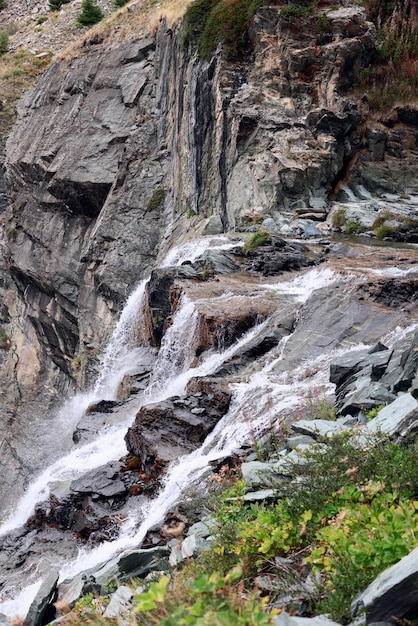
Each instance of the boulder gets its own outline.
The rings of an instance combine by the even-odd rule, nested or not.
[[[132,614],[133,604],[131,601],[133,597],[132,590],[123,585],[118,587],[115,593],[112,594],[111,599],[103,615],[104,618],[117,618],[119,623],[123,626],[131,623],[130,615]]]
[[[155,548],[140,550],[127,550],[115,558],[90,570],[86,573],[93,575],[97,584],[106,584],[109,580],[116,579],[121,582],[127,582],[136,577],[141,578],[145,578],[150,572],[163,570],[167,570],[168,561],[167,559],[170,553],[170,549],[164,546],[160,546]]]
[[[192,399],[171,399],[155,404],[142,407],[138,413],[133,424],[128,430],[125,439],[129,451],[139,459],[141,469],[150,478],[156,478],[169,462],[197,448],[203,441],[229,407],[230,395],[220,390],[216,391],[213,386],[209,384],[210,391],[205,394],[201,391],[192,403]],[[198,389],[200,384],[196,383],[194,388]],[[212,399],[216,401],[211,406]]]
[[[311,618],[292,616],[285,612],[283,612],[275,618],[274,625],[277,626],[339,626],[337,623],[322,615]]]
[[[370,421],[363,429],[362,436],[366,437],[370,435],[381,433],[391,436],[406,434],[411,426],[417,424],[418,418],[418,401],[410,394],[405,393],[401,395],[390,404],[382,409],[375,418]]]
[[[373,622],[386,621],[392,624],[400,623],[404,620],[414,620],[418,618],[417,592],[418,580],[418,548],[416,548],[397,563],[384,571],[361,593],[353,601],[350,611],[354,617],[365,611],[367,625]]]
[[[49,618],[55,617],[54,616],[55,611],[51,605],[56,597],[57,591],[57,584],[59,576],[59,573],[55,571],[51,571],[43,581],[36,595],[29,608],[24,622],[25,626],[41,626],[49,621]]]
[[[292,424],[292,430],[297,433],[301,433],[303,435],[308,435],[316,439],[325,439],[348,430],[342,423],[319,419],[314,420],[300,420]],[[303,443],[309,445],[310,442],[305,442]]]

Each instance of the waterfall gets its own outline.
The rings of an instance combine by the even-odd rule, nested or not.
[[[100,372],[94,386],[94,395],[103,399],[114,399],[117,387],[124,375],[134,372],[138,361],[141,357],[141,351],[132,347],[135,325],[139,326],[144,300],[145,291],[149,278],[141,281],[129,297],[108,343],[100,360]],[[115,379],[115,372],[119,372],[119,376]]]
[[[279,426],[290,414],[299,410],[310,390],[320,388],[326,393],[330,390],[328,379],[330,361],[338,355],[348,351],[347,347],[337,350],[327,349],[316,359],[286,367],[286,360],[292,336],[282,339],[279,345],[260,359],[258,371],[248,373],[238,382],[231,384],[232,400],[228,411],[199,449],[178,459],[168,468],[161,491],[155,499],[133,510],[113,541],[107,541],[90,551],[82,550],[78,558],[62,567],[60,579],[74,575],[111,558],[124,549],[138,547],[150,527],[162,520],[165,514],[178,500],[183,489],[207,472],[208,461],[222,458],[245,444],[251,443],[261,433],[272,424]],[[135,399],[135,412],[143,403],[156,402],[175,395],[183,395],[190,378],[210,375],[264,331],[270,320],[259,323],[224,351],[207,351],[195,362],[195,347],[193,343],[198,321],[196,309],[189,299],[183,295],[173,317],[172,324],[165,334],[160,351],[148,388],[142,396]],[[75,449],[45,470],[30,487],[14,513],[0,528],[1,535],[24,523],[37,501],[48,498],[48,483],[58,480],[66,481],[125,454],[124,436],[133,416],[133,406],[123,422],[102,431],[95,441]],[[101,360],[102,369],[94,389],[94,394],[100,394],[113,384],[113,378],[120,376],[119,368],[121,363],[129,365],[130,339],[145,285],[144,280],[129,299]],[[256,285],[259,288],[287,295],[299,306],[306,302],[314,290],[351,279],[347,276],[342,277],[326,268],[314,268],[295,276],[292,280],[280,281],[267,285]],[[13,600],[0,603],[0,612],[13,616],[26,604],[36,590],[32,584]],[[183,258],[177,250],[176,259]],[[362,344],[350,349],[364,348]],[[29,579],[25,583],[29,585],[34,581]]]
[[[156,363],[153,370],[147,392],[147,397],[151,399],[157,397],[168,397],[167,394],[172,395],[177,395],[173,389],[168,390],[169,381],[186,370],[190,369],[195,353],[193,341],[198,323],[198,314],[193,303],[183,294],[181,298],[172,324],[166,332],[163,338]]]

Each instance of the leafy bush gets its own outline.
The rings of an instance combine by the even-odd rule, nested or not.
[[[208,60],[217,48],[218,44],[222,42],[224,53],[229,60],[240,60],[250,47],[248,28],[252,18],[262,4],[262,0],[196,0],[188,8],[185,15],[185,31],[183,41],[184,45],[188,45],[192,41],[196,40],[198,45],[198,52],[201,57]]]
[[[273,611],[267,614],[265,610],[267,599],[262,600],[253,594],[249,597],[243,598],[241,581],[244,572],[239,566],[224,575],[213,572],[211,574],[201,571],[194,572],[194,577],[192,581],[186,579],[194,569],[192,566],[186,569],[186,578],[183,574],[184,589],[179,588],[178,580],[176,588],[170,587],[170,581],[167,576],[163,576],[160,581],[151,583],[148,591],[136,597],[136,604],[137,618],[140,624],[170,624],[170,626],[196,626],[206,624],[217,626],[261,626],[272,624],[273,617],[278,611]]]
[[[366,91],[370,108],[380,110],[400,100],[405,101],[415,98],[418,85],[418,19],[415,4],[412,0],[368,0],[366,5],[369,17],[376,23],[378,34],[378,46],[369,68],[361,71],[357,77],[357,87]]]
[[[7,4],[6,0],[0,0],[0,11],[6,7],[7,5]]]
[[[4,30],[0,30],[0,55],[1,55],[5,54],[8,50],[9,46],[9,37],[8,33]]]
[[[401,502],[397,491],[385,491],[385,484],[371,481],[362,487],[345,487],[338,496],[338,512],[324,527],[319,529],[315,536],[316,546],[305,562],[313,564],[323,575],[326,597],[318,604],[318,610],[331,613],[333,618],[347,623],[350,619],[348,608],[354,596],[370,583],[379,573],[405,556],[418,542],[418,501]]]
[[[331,219],[331,223],[334,228],[340,228],[345,224],[346,220],[346,216],[344,208],[341,207],[334,212],[333,213]]]
[[[360,224],[357,222],[353,220],[348,220],[345,224],[344,228],[344,232],[347,234],[358,234],[364,232],[365,228]]]
[[[147,211],[150,211],[157,208],[164,202],[165,194],[166,193],[164,189],[158,188],[154,190],[153,190],[152,194],[147,203],[146,207]]]
[[[77,19],[77,23],[83,26],[88,26],[93,25],[97,23],[102,19],[104,15],[100,7],[96,4],[94,0],[82,0],[82,10]]]
[[[265,244],[270,238],[270,234],[267,231],[261,230],[253,234],[249,240],[244,244],[243,249],[244,253],[246,254],[251,250],[255,249]]]
[[[312,9],[308,6],[292,5],[291,4],[284,7],[280,10],[280,16],[284,18],[293,18],[302,17],[306,16],[310,14]]]
[[[126,5],[130,0],[114,0],[114,7],[117,9],[122,7]]]

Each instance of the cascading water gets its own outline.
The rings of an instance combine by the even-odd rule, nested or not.
[[[311,361],[307,360],[289,370],[284,362],[292,340],[291,336],[282,340],[279,346],[265,355],[258,370],[248,375],[246,379],[232,385],[233,398],[229,410],[199,449],[173,463],[167,472],[162,490],[156,498],[138,510],[133,511],[114,541],[107,541],[90,551],[81,551],[78,559],[62,567],[61,580],[106,560],[125,549],[138,546],[150,527],[161,520],[168,509],[174,505],[185,487],[205,472],[209,461],[222,458],[246,443],[250,442],[273,423],[278,424],[292,411],[297,411],[298,407],[310,390],[319,388],[329,392],[328,377],[330,360],[338,354],[332,345],[319,357]],[[197,324],[197,317],[193,304],[184,297],[178,307],[171,326],[164,338],[158,359],[146,396],[147,402],[155,402],[171,396],[184,394],[188,381],[193,377],[210,375],[265,329],[268,320],[253,328],[237,342],[223,352],[208,352],[196,367],[190,368],[192,354],[193,330]],[[110,448],[109,458],[118,458],[126,452],[119,450],[115,442],[123,439],[127,423],[102,433],[95,443],[78,448],[46,470],[27,492],[28,502],[17,508],[19,514],[9,520],[0,529],[4,533],[24,522],[30,509],[29,500],[32,508],[37,498],[48,497],[47,485],[50,480],[73,478],[75,467],[86,460],[89,468],[104,464],[108,451],[101,448]],[[333,273],[327,268],[315,268],[290,280],[257,287],[289,297],[297,308],[307,301],[313,291],[347,279]],[[101,374],[96,385],[96,392],[110,381],[113,366],[105,363],[119,363],[119,346],[111,341],[102,362],[106,372]],[[0,604],[0,612],[10,615],[23,612],[32,595],[27,587],[15,600]],[[128,313],[121,316],[120,329],[115,331],[123,342],[129,337],[135,316]],[[340,352],[348,352],[346,345]],[[365,347],[357,344],[352,349]],[[33,585],[32,594],[37,590]]]

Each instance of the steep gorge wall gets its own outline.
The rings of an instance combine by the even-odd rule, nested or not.
[[[70,378],[76,377],[81,358],[81,385],[94,376],[94,362],[130,289],[151,267],[160,248],[165,250],[187,231],[219,232],[247,225],[270,213],[289,213],[329,190],[344,161],[344,139],[361,118],[355,104],[339,95],[348,71],[365,64],[374,45],[374,30],[360,8],[333,10],[333,32],[327,45],[318,46],[318,34],[279,17],[279,9],[265,7],[256,16],[252,29],[254,56],[251,62],[228,63],[218,54],[207,64],[181,45],[182,27],[168,28],[163,20],[153,38],[148,33],[111,44],[94,36],[78,57],[56,62],[21,101],[18,121],[8,141],[7,178],[11,203],[7,224],[6,263],[42,347],[41,363],[47,358]],[[148,203],[159,188],[165,190],[164,202]]]

